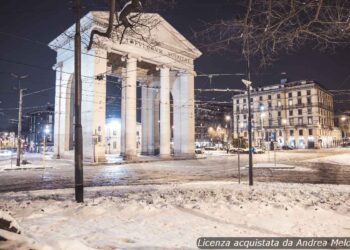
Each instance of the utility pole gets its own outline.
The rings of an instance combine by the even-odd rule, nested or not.
[[[83,170],[83,140],[82,136],[81,113],[81,103],[82,93],[81,70],[81,34],[80,27],[81,11],[81,7],[80,0],[75,0],[76,23],[75,42],[75,151],[74,155],[75,163],[75,196],[76,202],[81,203],[84,201]]]
[[[21,163],[21,141],[22,123],[22,115],[23,97],[23,90],[25,90],[21,88],[21,80],[26,78],[29,76],[27,75],[20,76],[13,73],[11,73],[11,76],[18,80],[19,99],[19,105],[18,124],[18,129],[17,148],[17,155],[16,166],[18,166],[19,167]]]
[[[20,89],[19,92],[19,106],[18,123],[18,133],[17,150],[17,157],[16,166],[20,166],[21,156],[21,140],[22,122],[22,114],[23,96],[23,89]]]
[[[58,114],[57,129],[58,133],[57,138],[57,154],[56,158],[59,159],[61,158],[60,153],[60,142],[61,136],[60,132],[61,114],[61,107],[62,89],[62,82],[63,66],[63,62],[61,62],[57,65],[56,69],[57,71],[57,67],[58,68],[62,69],[60,71],[59,93],[58,108]]]

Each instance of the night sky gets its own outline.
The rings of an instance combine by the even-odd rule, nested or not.
[[[28,78],[24,81],[22,86],[30,92],[55,86],[55,72],[51,69],[55,62],[56,54],[45,45],[73,24],[74,18],[71,1],[55,0],[0,0],[0,120],[0,129],[8,128],[10,119],[17,119],[18,94],[14,89],[17,85],[17,81],[10,76],[11,72],[21,75],[29,74]],[[329,89],[347,89],[350,82],[350,64],[349,60],[350,48],[339,49],[333,53],[322,53],[318,51],[314,51],[310,48],[304,48],[289,55],[282,55],[280,60],[265,69],[255,68],[252,77],[255,84],[261,86],[279,82],[281,78],[287,77],[289,81],[305,79],[315,80],[321,83]],[[230,17],[239,11],[236,1],[228,0],[177,0],[177,5],[171,9],[166,9],[161,12],[162,16],[191,41],[196,45],[197,41],[193,40],[193,31],[198,28],[201,22]],[[196,70],[199,74],[220,73],[236,73],[245,72],[245,64],[240,55],[232,54],[211,55],[203,51],[204,55],[196,62]],[[29,96],[24,99],[24,112],[34,111],[36,107],[45,105],[49,103],[54,103],[54,89],[40,94]],[[213,79],[213,87],[220,88],[242,88],[241,77],[219,77]],[[83,0],[84,12],[91,10],[106,10],[108,1]],[[207,100],[213,98],[217,100],[229,100],[231,94],[218,93],[210,96],[200,95],[196,97]],[[209,79],[199,76],[196,80],[196,88],[209,88]],[[23,40],[18,37],[25,37],[38,43]],[[287,72],[286,76],[280,72]]]

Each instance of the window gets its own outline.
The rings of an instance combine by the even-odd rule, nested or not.
[[[278,122],[278,126],[281,126],[282,124],[280,116],[277,120]]]
[[[308,114],[312,114],[312,108],[309,107],[307,110],[308,112]]]
[[[271,108],[272,108],[272,102],[268,102],[268,107]]]
[[[311,129],[309,129],[309,136],[312,136],[313,134],[313,130]]]
[[[247,119],[247,115],[245,115],[244,114],[243,119]]]
[[[313,121],[312,117],[308,117],[308,123],[309,125],[313,124]]]
[[[259,96],[259,100],[262,101],[263,101],[263,96]]]
[[[293,100],[291,99],[288,100],[288,105],[291,106],[293,105]]]
[[[291,98],[293,96],[292,93],[288,93],[288,97]]]
[[[246,103],[246,99],[244,97],[243,102],[244,103]]]
[[[302,103],[302,99],[300,98],[298,98],[298,105],[301,105]]]
[[[299,136],[303,136],[303,130],[299,130]]]
[[[289,116],[293,116],[293,110],[289,110]]]
[[[268,95],[268,99],[271,100],[272,98],[272,96],[270,95]]]
[[[241,111],[240,110],[239,106],[237,106],[236,109],[237,112]]]
[[[269,127],[272,127],[272,123],[273,123],[272,119],[269,119]]]
[[[290,136],[294,136],[294,130],[290,130]]]
[[[278,111],[278,117],[281,117],[281,111]]]
[[[281,107],[281,101],[279,99],[277,102],[277,106],[280,107]]]
[[[280,99],[281,97],[281,95],[279,94],[277,94],[277,99]]]
[[[289,120],[289,125],[292,125],[290,126],[294,125],[294,120],[295,119],[291,118]]]
[[[303,119],[304,118],[300,117],[298,119],[298,125],[302,125],[303,123]]]
[[[307,94],[308,96],[311,95],[311,90],[307,90]]]
[[[280,129],[279,131],[279,135],[281,138],[282,134],[282,131]]]
[[[239,99],[237,99],[236,102],[236,104],[239,104]]]
[[[250,98],[250,102],[253,102],[253,98]]]
[[[301,91],[298,91],[297,93],[297,97],[298,95],[300,98],[301,94]]]
[[[298,109],[298,115],[302,115],[302,109]]]
[[[307,104],[310,105],[312,103],[311,98],[312,97],[308,97],[307,100]]]
[[[113,149],[116,149],[117,148],[117,144],[114,140],[113,145]]]

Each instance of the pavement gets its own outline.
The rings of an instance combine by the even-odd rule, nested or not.
[[[140,163],[131,163],[127,164],[121,163],[108,165],[84,166],[84,186],[91,186],[139,185],[184,183],[195,181],[229,181],[238,182],[239,170],[243,181],[247,179],[248,170],[244,168],[248,163],[248,154],[241,154],[239,165],[237,154],[227,154],[223,151],[211,152],[204,155],[199,159],[175,161],[152,161]],[[344,165],[319,162],[315,159],[331,156],[349,154],[350,149],[337,149],[307,150],[301,150],[270,152],[260,155],[254,155],[254,163],[268,165],[281,164],[293,166],[289,168],[258,167],[254,169],[254,180],[261,182],[283,182],[337,184],[350,184],[350,165]],[[74,187],[74,165],[72,161],[51,159],[46,159],[44,168],[37,169],[33,168],[17,171],[6,171],[0,172],[0,192],[47,189],[70,188]],[[28,155],[33,165],[43,162],[40,156]],[[1,161],[0,165],[7,164]]]

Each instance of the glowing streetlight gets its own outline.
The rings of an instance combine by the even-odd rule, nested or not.
[[[227,115],[226,114],[225,119],[227,122],[231,120],[231,116]]]

